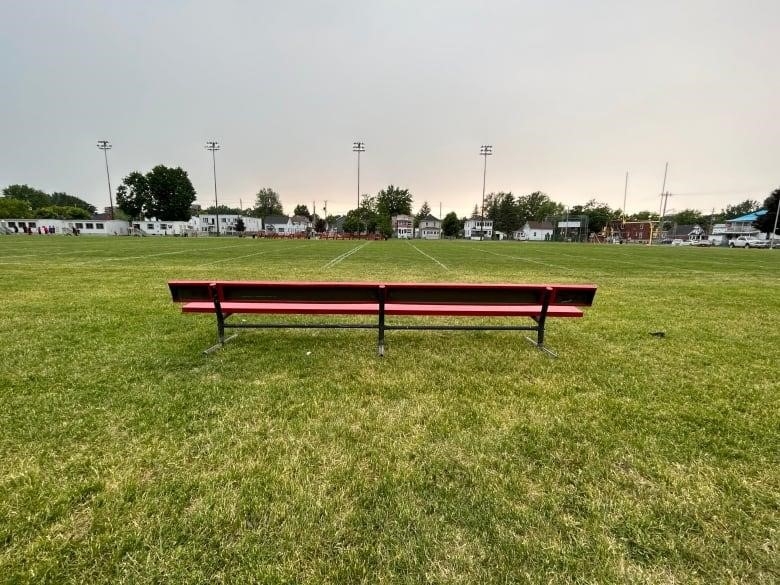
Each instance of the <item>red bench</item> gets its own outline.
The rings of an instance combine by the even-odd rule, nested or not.
[[[546,318],[570,318],[583,316],[582,307],[592,306],[597,286],[589,284],[548,285],[542,284],[373,283],[361,282],[270,282],[235,281],[170,281],[168,285],[174,302],[182,303],[182,313],[211,313],[217,317],[218,343],[207,349],[207,353],[222,346],[235,336],[226,337],[225,330],[231,328],[363,328],[378,329],[378,355],[384,355],[384,339],[386,330],[520,330],[537,332],[536,346],[552,354],[544,345]],[[378,321],[370,323],[230,323],[227,318],[237,314],[375,315]],[[532,323],[497,324],[486,322],[476,325],[386,323],[386,317],[414,317],[418,316],[435,317],[530,318]]]

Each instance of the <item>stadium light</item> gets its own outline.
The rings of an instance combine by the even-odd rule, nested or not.
[[[104,152],[104,156],[107,175],[109,197],[110,207],[109,206],[111,220],[115,219],[114,218],[114,212],[112,192],[110,180],[109,166],[107,160],[107,150],[109,150],[113,147],[109,140],[99,140],[97,143],[97,147]]]
[[[216,169],[215,160],[215,151],[219,150],[220,146],[218,142],[211,140],[213,141],[207,141],[205,147],[208,150],[212,152],[213,165],[214,187],[215,203],[216,225],[216,234],[218,238],[220,234],[219,219],[218,203],[217,188]]]
[[[353,143],[352,151],[357,153],[357,205],[356,209],[359,209],[360,205],[360,153],[365,151],[365,143],[361,141],[357,141]]]
[[[482,201],[481,216],[481,220],[480,241],[484,240],[484,233],[485,229],[484,222],[485,200],[486,171],[486,162],[488,156],[492,155],[492,145],[482,145],[480,150],[480,154],[484,157],[483,180]]]

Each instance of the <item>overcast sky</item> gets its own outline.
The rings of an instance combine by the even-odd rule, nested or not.
[[[203,206],[214,201],[211,155],[203,148],[206,139],[218,140],[217,171],[220,204],[251,206],[259,187],[273,187],[289,213],[298,202],[339,214],[355,206],[357,195],[354,139],[367,143],[361,159],[361,192],[373,194],[390,183],[410,189],[416,210],[426,199],[436,215],[453,210],[465,216],[481,198],[483,173],[480,145],[492,144],[495,154],[487,160],[487,191],[510,191],[519,196],[539,189],[569,206],[595,198],[620,209],[623,205],[625,173],[630,171],[627,210],[658,209],[665,162],[669,162],[670,209],[719,209],[748,198],[762,201],[780,182],[780,77],[778,65],[779,0],[575,1],[305,1],[22,1],[0,0],[0,101],[2,144],[0,187],[16,183],[77,195],[101,208],[109,204],[103,156],[94,143],[99,139],[112,140],[109,162],[114,190],[127,173],[161,164],[183,167],[189,174]]]

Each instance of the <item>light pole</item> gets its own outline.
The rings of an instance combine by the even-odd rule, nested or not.
[[[780,195],[778,199],[777,211],[776,212],[773,230],[772,235],[772,239],[770,243],[770,249],[774,249],[774,243],[777,238],[777,233],[778,219],[780,216]]]
[[[484,233],[485,229],[484,222],[485,200],[486,172],[486,162],[488,156],[492,155],[492,145],[482,145],[480,151],[480,155],[484,156],[483,179],[482,201],[481,216],[481,220],[480,241],[484,240]]]
[[[357,205],[356,209],[360,209],[360,153],[365,151],[365,143],[361,141],[353,142],[353,146],[352,148],[353,152],[357,152]]]
[[[108,187],[109,198],[110,206],[110,216],[113,221],[114,218],[114,213],[112,192],[110,180],[110,176],[108,164],[107,159],[107,150],[112,149],[112,144],[107,140],[99,140],[97,143],[97,147],[104,152],[104,156],[107,175]]]
[[[212,152],[213,167],[214,185],[215,206],[216,224],[216,234],[218,238],[220,234],[219,219],[218,203],[217,190],[216,167],[215,162],[215,151],[219,150],[220,146],[218,142],[211,140],[213,141],[207,141],[205,147],[208,150]]]

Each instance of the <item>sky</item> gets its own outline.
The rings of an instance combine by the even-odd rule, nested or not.
[[[270,187],[278,192],[287,213],[300,203],[334,215],[356,207],[357,163],[352,141],[365,141],[360,170],[360,193],[375,194],[390,184],[411,190],[416,211],[426,200],[434,213],[468,215],[482,196],[484,163],[486,192],[510,191],[517,196],[539,190],[567,206],[595,200],[631,211],[658,210],[667,161],[668,212],[692,208],[710,212],[749,199],[763,201],[780,183],[780,76],[778,72],[780,4],[777,0],[720,0],[360,1],[62,1],[15,2],[0,0],[0,188],[17,183],[76,195],[103,209],[109,203],[105,163],[96,140],[110,139],[109,166],[113,190],[132,171],[148,172],[155,165],[181,166],[188,172],[203,207],[214,204],[212,156],[203,146],[208,139],[221,143],[215,159],[219,204],[250,207],[259,188]],[[493,155],[485,161],[479,154],[481,144],[493,145]]]

